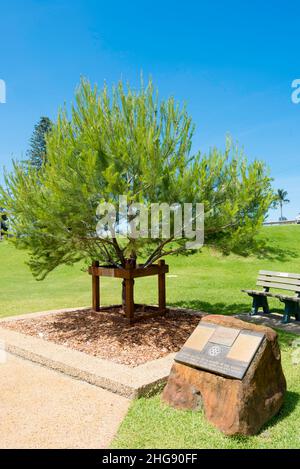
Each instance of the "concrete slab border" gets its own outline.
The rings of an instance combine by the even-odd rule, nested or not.
[[[168,378],[175,354],[170,354],[163,358],[151,361],[133,368],[89,355],[42,339],[23,334],[1,327],[1,323],[49,315],[88,309],[91,308],[68,308],[68,309],[45,311],[4,318],[0,320],[0,340],[4,342],[6,351],[10,353],[73,377],[129,398],[136,398],[154,393],[161,388]],[[187,314],[197,315],[201,319],[203,313],[192,310],[185,310],[181,308],[171,308],[177,311],[180,310]]]

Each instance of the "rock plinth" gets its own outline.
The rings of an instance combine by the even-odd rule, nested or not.
[[[208,420],[228,436],[237,434],[250,435],[256,434],[267,421],[277,414],[283,404],[286,387],[286,381],[282,370],[280,349],[278,344],[276,332],[269,328],[248,323],[235,318],[219,315],[211,315],[205,317],[203,321],[225,327],[264,333],[265,337],[258,349],[243,379],[225,377],[219,374],[190,366],[182,363],[174,362],[168,381],[162,396],[163,401],[178,409],[196,409],[201,405]]]

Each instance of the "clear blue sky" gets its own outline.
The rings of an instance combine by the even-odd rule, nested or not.
[[[293,217],[300,211],[300,106],[291,102],[291,82],[300,76],[300,45],[299,41],[300,3],[292,0],[253,1],[205,1],[189,0],[177,2],[167,0],[137,1],[113,1],[93,0],[75,1],[38,0],[15,1],[0,3],[0,79],[5,80],[7,88],[7,104],[0,104],[0,162],[9,168],[12,156],[19,159],[24,156],[33,127],[42,114],[55,119],[59,106],[71,102],[75,88],[82,74],[100,85],[105,81],[110,85],[122,78],[137,85],[141,70],[146,78],[150,74],[163,96],[174,95],[180,102],[186,102],[196,124],[195,147],[205,151],[211,146],[224,146],[225,135],[229,132],[244,148],[249,158],[262,158],[270,165],[276,186],[288,190],[291,203],[285,209],[285,215]],[[272,219],[279,215],[272,212]]]

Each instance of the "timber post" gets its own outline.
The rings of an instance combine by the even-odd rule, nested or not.
[[[100,266],[98,261],[93,261],[92,265],[88,268],[88,272],[92,277],[92,306],[94,311],[101,311],[100,302],[100,277],[103,276],[122,279],[122,305],[116,305],[121,307],[126,318],[129,324],[135,323],[135,313],[140,313],[140,307],[144,313],[147,305],[134,304],[134,288],[135,278],[141,278],[156,275],[158,275],[158,306],[147,306],[150,309],[149,314],[146,310],[147,317],[160,315],[167,312],[166,301],[166,274],[169,270],[168,264],[167,266],[164,260],[160,260],[157,264],[153,264],[146,267],[142,264],[137,265],[136,259],[126,259],[124,267]]]
[[[99,275],[96,275],[95,272],[92,272],[92,300],[93,310],[97,312],[100,311],[100,279]],[[93,261],[92,264],[92,270],[99,267],[99,261]]]
[[[162,314],[166,312],[166,287],[165,274],[164,269],[160,269],[160,271],[158,275],[158,300],[159,310]],[[158,263],[159,267],[164,267],[165,265],[165,260],[159,260]]]
[[[125,313],[127,320],[129,324],[133,323],[134,319],[134,312],[135,308],[134,303],[134,279],[132,275],[130,275],[129,278],[125,278]],[[131,259],[126,259],[125,264],[125,269],[129,271],[131,271],[136,268],[136,261]]]

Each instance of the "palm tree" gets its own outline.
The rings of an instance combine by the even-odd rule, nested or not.
[[[281,215],[280,220],[284,219],[283,218],[283,205],[288,203],[291,201],[287,198],[288,192],[283,189],[278,189],[277,192],[277,200],[280,207]]]

